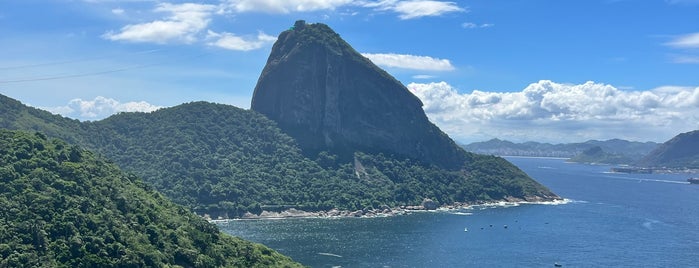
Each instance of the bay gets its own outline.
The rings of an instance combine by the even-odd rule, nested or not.
[[[218,223],[224,232],[267,245],[310,267],[553,267],[555,262],[567,267],[695,267],[699,260],[699,185],[687,185],[688,174],[620,174],[608,173],[610,166],[567,163],[562,159],[508,157],[508,159],[538,181],[569,201],[562,204],[530,204],[484,207],[455,211],[420,212],[402,216],[377,218],[319,218],[268,220],[238,220]]]

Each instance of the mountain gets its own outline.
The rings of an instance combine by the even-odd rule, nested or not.
[[[356,151],[371,153],[385,153],[403,158],[407,157],[449,169],[459,169],[463,164],[465,156],[458,146],[444,133],[428,120],[422,108],[422,102],[397,80],[356,51],[328,26],[320,23],[307,24],[303,21],[297,21],[292,29],[282,32],[274,45],[254,91],[251,109],[261,113],[278,123],[279,127],[297,141],[305,154],[313,156],[323,150],[349,160]]]
[[[336,116],[342,119],[334,130],[327,130],[330,125],[309,119],[312,114],[303,109],[312,109],[311,104],[299,105],[293,97],[275,98],[275,94],[287,94],[282,91],[270,93],[258,86],[254,103],[266,103],[259,98],[276,99],[281,106],[290,106],[300,110],[284,109],[285,113],[298,114],[300,122],[316,122],[300,126],[317,126],[320,132],[309,128],[308,136],[327,134],[329,140],[311,146],[312,140],[299,135],[303,128],[285,130],[279,123],[255,110],[245,110],[228,105],[200,102],[188,103],[147,113],[120,113],[103,120],[91,122],[78,122],[29,107],[7,97],[0,98],[0,106],[5,110],[0,116],[0,127],[48,132],[48,136],[63,138],[99,154],[112,161],[123,169],[140,177],[148,184],[178,204],[183,205],[199,214],[208,214],[212,217],[240,217],[249,213],[258,214],[265,210],[281,210],[293,208],[311,211],[340,210],[361,210],[421,204],[427,197],[439,204],[472,203],[506,200],[551,200],[559,197],[502,158],[469,153],[458,147],[443,133],[426,119],[416,98],[372,63],[368,66],[354,66],[362,72],[350,72],[357,81],[365,75],[375,91],[383,91],[374,83],[387,83],[385,92],[360,92],[370,84],[354,84],[357,92],[340,85],[336,101],[321,103],[342,113],[327,113],[316,110],[327,121]],[[260,78],[261,84],[298,85],[294,79],[320,81],[335,78],[320,73],[279,76],[273,81],[269,76],[282,71],[293,72],[286,64],[302,64],[294,53],[311,56],[318,50],[335,53],[319,44],[342,40],[327,27],[321,24],[308,25],[297,23],[297,28],[280,34],[280,40],[295,40],[293,44],[279,41],[270,57],[274,59],[280,45],[294,47],[289,55],[294,61],[281,63],[276,69],[267,67]],[[344,63],[362,55],[348,52],[346,58],[332,59],[343,68],[370,62],[362,57],[361,63]],[[353,109],[372,110],[378,114],[355,113],[346,115],[348,105],[362,105]],[[307,98],[316,101],[329,98],[314,96],[321,93],[309,91]],[[340,71],[337,83],[352,80]],[[391,104],[398,112],[379,108]],[[343,43],[337,45],[337,49],[351,50]],[[377,102],[379,107],[368,107],[364,103]],[[367,143],[361,143],[361,135],[366,135]],[[347,126],[366,128],[351,131]],[[310,31],[303,34],[294,31]]]
[[[594,146],[567,160],[570,162],[586,163],[599,164],[625,164],[632,163],[634,160],[624,156],[624,155],[609,153],[605,151],[599,146]]]
[[[699,169],[699,130],[683,133],[682,133],[674,137],[656,148],[637,163],[638,166],[647,167],[687,168]]]
[[[659,145],[653,142],[635,142],[618,139],[613,139],[602,141],[592,140],[580,143],[556,144],[532,142],[518,143],[496,139],[493,139],[488,141],[471,143],[462,147],[469,151],[479,153],[497,155],[520,156],[547,157],[557,157],[572,158],[593,147],[599,147],[606,153],[616,155],[629,160],[628,164],[638,160]]]
[[[83,134],[80,130],[82,125],[80,121],[66,118],[59,115],[55,115],[42,110],[37,109],[27,106],[16,100],[0,94],[0,128],[5,129],[17,129],[31,131],[38,131],[52,137],[58,137],[70,143],[77,143]]]
[[[408,158],[397,159],[383,154],[355,153],[351,160],[343,161],[337,155],[322,152],[312,159],[305,156],[292,138],[282,132],[273,121],[256,112],[226,105],[203,102],[193,102],[148,113],[121,113],[99,121],[80,123],[74,127],[54,130],[57,137],[73,137],[83,147],[91,149],[116,163],[123,169],[139,176],[147,183],[170,199],[200,214],[208,214],[214,217],[241,217],[247,212],[259,213],[263,210],[279,210],[292,207],[312,211],[337,209],[352,210],[420,204],[425,197],[441,203],[496,201],[511,198],[535,200],[557,198],[554,194],[534,181],[520,170],[501,158],[464,153],[469,159],[461,170],[448,170],[432,165],[424,165]],[[16,113],[38,114],[20,120],[35,121],[42,126],[60,126],[74,121],[59,116],[53,117],[47,112],[22,105],[21,109],[11,110],[1,115],[6,125],[25,125],[17,122],[10,122],[5,118],[17,118]]]
[[[268,248],[221,233],[216,226],[207,222],[181,206],[176,205],[141,182],[138,178],[123,172],[115,165],[106,162],[91,152],[56,139],[49,139],[44,134],[16,131],[0,130],[0,220],[0,267],[247,267],[267,267],[272,266],[301,267],[288,258]]]

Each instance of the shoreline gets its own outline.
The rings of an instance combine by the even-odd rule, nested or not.
[[[249,220],[274,220],[317,218],[326,219],[361,218],[391,217],[395,216],[408,215],[413,213],[430,212],[439,212],[452,213],[462,215],[470,215],[471,213],[463,210],[470,210],[494,208],[503,208],[516,207],[522,205],[559,205],[568,204],[575,201],[563,198],[553,199],[546,199],[538,198],[542,200],[508,199],[491,202],[457,203],[449,205],[445,205],[432,209],[426,209],[423,205],[411,206],[404,206],[392,208],[385,207],[381,209],[359,210],[353,211],[333,209],[326,211],[309,212],[292,208],[280,212],[264,211],[259,215],[247,213],[242,217],[238,218],[224,218],[212,219],[205,216],[203,218],[212,223],[226,223],[230,221]]]
[[[508,155],[497,155],[497,156],[505,158],[522,158],[541,159],[548,159],[567,160],[572,158],[570,157],[557,157],[539,156],[526,156]]]

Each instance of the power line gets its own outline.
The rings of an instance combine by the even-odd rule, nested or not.
[[[120,72],[130,70],[144,68],[156,65],[164,64],[162,63],[154,63],[156,64],[138,65],[134,66],[108,70],[95,72],[90,72],[77,74],[65,75],[51,76],[30,78],[11,80],[0,80],[0,84],[16,83],[27,82],[41,81],[63,79],[70,78],[91,76],[112,73]]]
[[[103,59],[111,58],[115,56],[102,56],[98,57],[81,59],[68,60],[62,61],[50,62],[31,64],[11,66],[0,66],[0,70],[4,70],[23,69],[28,68],[45,66],[58,65],[73,63],[92,61]],[[127,55],[134,55],[149,54],[161,51],[161,49],[151,49],[153,50],[138,51],[138,52],[130,53]]]
[[[91,72],[82,73],[74,74],[61,75],[38,77],[24,78],[18,79],[4,80],[0,80],[0,84],[20,83],[27,82],[54,80],[71,78],[92,76],[113,73],[145,68],[154,66],[167,64],[186,59],[195,58],[202,56],[210,53],[206,52],[188,57],[176,60],[156,63],[148,64],[136,65],[127,67]]]

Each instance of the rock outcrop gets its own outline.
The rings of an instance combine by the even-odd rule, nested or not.
[[[423,110],[421,101],[397,80],[356,51],[325,24],[307,24],[303,21],[297,21],[293,28],[281,33],[274,45],[254,91],[251,108],[277,122],[281,129],[296,139],[305,154],[313,155],[325,150],[349,160],[355,151],[392,155],[403,158],[409,158],[451,169],[462,167],[467,155],[448,136],[428,120]]]

